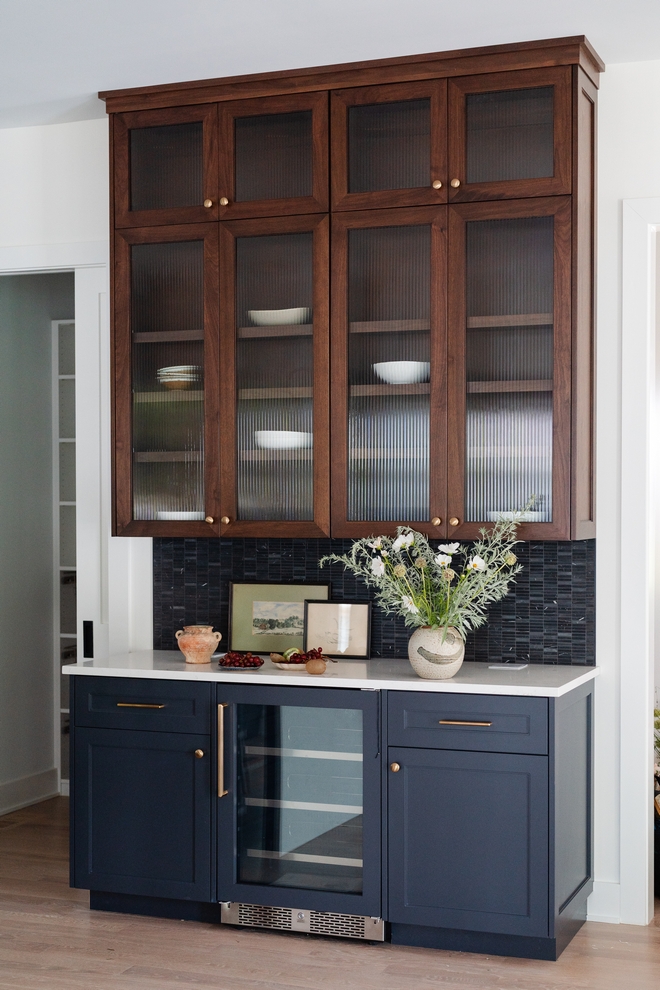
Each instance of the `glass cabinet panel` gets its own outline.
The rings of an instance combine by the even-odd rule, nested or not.
[[[220,137],[219,178],[221,217],[225,219],[304,214],[327,211],[328,205],[328,92],[313,92],[225,102],[219,103],[219,131]]]
[[[425,99],[348,107],[348,192],[365,192],[429,186],[431,181],[431,99]]]
[[[466,226],[466,296],[467,318],[465,358],[466,368],[465,521],[494,521],[500,514],[518,511],[534,497],[534,503],[525,518],[529,521],[550,522],[553,517],[552,492],[553,459],[554,249],[554,218],[549,216],[469,221]]]
[[[467,182],[472,183],[547,177],[552,177],[554,170],[554,139],[553,86],[539,88],[468,94],[466,98],[466,120]]]
[[[115,223],[120,227],[136,227],[148,225],[207,221],[218,217],[217,109],[213,104],[113,114]]]
[[[166,243],[132,244],[130,250],[131,272],[133,497],[133,518],[137,520],[186,521],[204,520],[204,242],[199,239]]]
[[[348,520],[429,520],[430,330],[431,267],[431,226],[424,224],[412,226],[386,226],[348,230],[348,466],[347,470]]]
[[[236,238],[236,292],[237,484],[237,514],[239,520],[312,520],[314,516],[313,481],[314,436],[313,231]]]
[[[355,894],[363,892],[363,711],[354,709],[237,704],[237,780],[236,785],[237,881],[241,883]]]
[[[292,113],[239,117],[235,121],[235,197],[237,202],[309,196],[313,195],[312,158],[312,110],[306,110]]]

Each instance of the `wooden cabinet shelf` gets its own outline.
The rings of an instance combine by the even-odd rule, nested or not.
[[[312,448],[293,448],[291,449],[252,449],[239,451],[239,459],[243,461],[262,462],[301,461],[313,461],[313,452]]]
[[[187,462],[193,463],[203,461],[203,451],[137,451],[133,453],[133,458],[135,463],[164,463]]]
[[[313,332],[313,324],[291,324],[283,325],[261,326],[247,326],[239,327],[237,331],[237,338],[252,338],[285,337],[310,336]]]
[[[159,391],[137,392],[133,394],[133,401],[137,404],[161,404],[200,402],[204,401],[204,391],[199,390],[181,390]]]
[[[311,399],[313,396],[313,387],[299,387],[293,386],[291,387],[257,388],[242,388],[238,390],[238,399],[242,401],[269,399]]]
[[[429,331],[430,327],[430,323],[428,319],[412,319],[408,320],[390,320],[364,321],[350,322],[349,327],[350,333],[392,333],[418,331]]]
[[[467,393],[505,393],[528,392],[551,392],[553,389],[553,380],[515,380],[511,381],[467,381]]]
[[[377,384],[355,385],[350,386],[349,391],[349,395],[357,397],[366,396],[423,395],[428,395],[430,392],[430,383],[386,384],[381,385]]]
[[[494,328],[502,328],[524,326],[552,326],[554,318],[552,313],[531,313],[529,314],[517,314],[486,316],[475,316],[467,318],[467,329]]]
[[[133,332],[132,337],[133,343],[171,343],[190,341],[204,341],[204,330],[184,330],[164,331],[142,332]]]

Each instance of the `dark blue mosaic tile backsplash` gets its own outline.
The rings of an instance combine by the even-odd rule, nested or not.
[[[223,646],[227,641],[229,581],[331,582],[331,597],[336,600],[357,600],[372,596],[361,583],[339,565],[319,569],[318,560],[328,552],[345,553],[350,547],[352,540],[307,539],[186,539],[156,538],[154,543],[154,649],[178,650],[174,633],[185,624],[211,622],[223,635]],[[536,663],[591,665],[595,664],[595,541],[519,543],[515,549],[523,568],[507,597],[490,608],[488,623],[467,637],[465,660],[478,661],[525,661]],[[407,656],[407,642],[411,632],[398,617],[386,616],[376,606],[372,614],[372,656]]]

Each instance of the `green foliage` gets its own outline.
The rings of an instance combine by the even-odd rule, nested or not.
[[[655,740],[654,738],[655,751],[658,758],[657,762],[660,763],[660,709],[656,708],[654,711],[654,728]]]
[[[513,552],[517,523],[516,518],[497,522],[491,530],[481,529],[481,538],[469,548],[453,543],[440,545],[437,551],[433,550],[426,536],[408,527],[398,527],[396,537],[363,538],[355,540],[349,554],[324,556],[319,563],[340,563],[376,590],[375,602],[386,612],[402,615],[408,627],[428,626],[435,628],[455,627],[464,639],[468,632],[481,626],[487,620],[487,607],[506,596],[510,583],[521,569]]]

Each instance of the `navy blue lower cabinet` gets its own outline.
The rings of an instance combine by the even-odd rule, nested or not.
[[[548,936],[548,763],[545,757],[509,754],[389,748],[389,920],[403,924],[527,936]]]
[[[78,727],[74,727],[74,770],[72,796],[72,885],[96,891],[202,902],[211,900],[211,865],[212,755],[209,734]]]
[[[218,779],[218,901],[379,917],[381,913],[381,755],[379,732],[380,693],[349,689],[282,687],[219,684],[217,689],[219,770]]]

